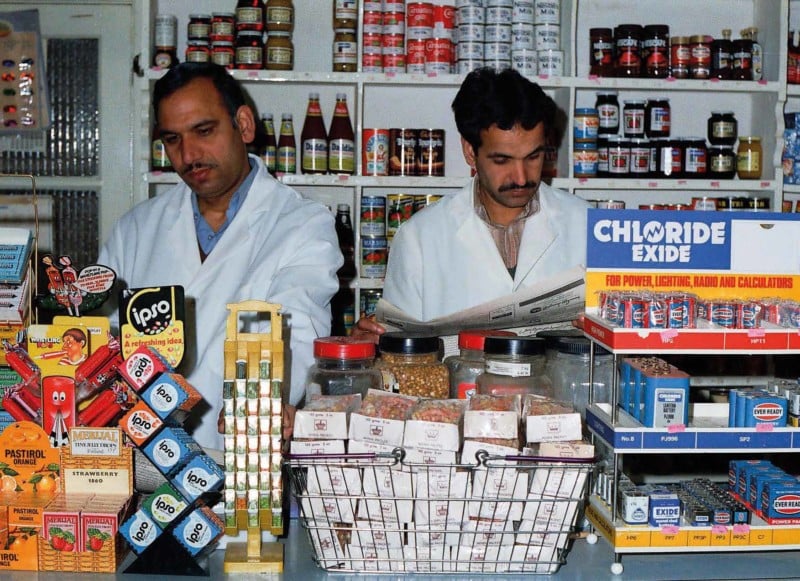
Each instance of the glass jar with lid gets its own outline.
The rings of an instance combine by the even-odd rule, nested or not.
[[[439,359],[440,342],[438,337],[433,336],[395,332],[387,332],[380,336],[378,346],[380,353],[375,365],[382,373],[384,390],[392,392],[423,397],[444,399],[449,397],[449,382],[448,369]]]
[[[452,355],[444,359],[444,364],[448,367],[450,388],[450,399],[469,399],[476,391],[476,378],[485,370],[484,343],[486,336],[516,336],[514,332],[493,330],[465,330],[458,333],[458,346],[460,351],[458,355]]]
[[[316,395],[340,395],[359,394],[364,398],[369,389],[383,389],[382,373],[374,367],[376,351],[375,345],[372,341],[347,337],[333,336],[315,339],[313,346],[315,362],[309,370],[306,383],[306,401]]]
[[[546,359],[545,354],[546,341],[542,338],[534,337],[487,337],[484,342],[484,351],[486,362],[486,369],[476,380],[478,393],[488,395],[526,394],[530,393],[549,397],[553,395],[552,384],[545,372]]]
[[[740,179],[761,179],[763,151],[762,152],[761,137],[749,136],[743,136],[739,138],[739,143],[737,151],[737,174]]]
[[[589,400],[590,356],[591,345],[589,340],[584,337],[562,337],[556,345],[556,353],[548,368],[553,385],[554,399],[572,404],[576,410],[585,418],[585,413]],[[592,381],[592,403],[609,403],[611,386],[615,372],[611,354],[604,349],[596,346],[594,355]]]
[[[269,70],[293,70],[294,62],[294,48],[291,33],[279,31],[269,35],[266,45],[266,49],[265,68]]]

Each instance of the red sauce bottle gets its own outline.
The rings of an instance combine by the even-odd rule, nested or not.
[[[320,106],[318,93],[312,91],[309,95],[308,106],[304,123],[301,133],[301,170],[303,174],[323,174],[327,172],[328,143]]]
[[[354,133],[349,115],[345,93],[337,93],[334,113],[328,137],[328,169],[330,173],[345,174],[353,175],[355,168],[355,152]]]

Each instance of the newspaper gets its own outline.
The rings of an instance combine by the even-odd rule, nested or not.
[[[517,292],[465,310],[425,322],[411,318],[402,311],[384,299],[380,299],[376,308],[376,320],[391,330],[439,336],[445,338],[445,355],[450,351],[448,336],[453,336],[462,330],[475,329],[506,329],[515,331],[520,335],[534,335],[538,330],[567,327],[585,311],[585,267],[575,267],[533,285],[521,288]]]

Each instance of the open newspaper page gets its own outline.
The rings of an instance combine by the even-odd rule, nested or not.
[[[585,268],[576,267],[542,281],[534,285],[521,288],[517,292],[465,310],[425,322],[410,318],[402,311],[382,298],[376,308],[376,320],[391,330],[440,336],[444,339],[445,356],[458,351],[455,339],[459,331],[473,329],[503,329],[515,331],[519,335],[532,335],[541,330],[568,327],[583,313],[585,306]]]

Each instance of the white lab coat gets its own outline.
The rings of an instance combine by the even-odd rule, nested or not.
[[[203,263],[200,258],[189,189],[185,184],[180,184],[132,209],[116,223],[108,240],[102,248],[98,262],[112,268],[124,284],[132,288],[166,285],[183,285],[188,304],[195,302],[195,321],[186,321],[196,334],[196,352],[187,354],[180,369],[201,393],[211,407],[194,433],[196,441],[206,447],[222,449],[222,439],[217,430],[217,419],[222,403],[223,345],[228,312],[226,304],[255,299],[281,304],[291,341],[284,335],[286,353],[291,347],[291,390],[290,403],[295,404],[302,398],[307,371],[313,361],[313,339],[330,333],[330,299],[338,288],[336,273],[343,261],[339,248],[332,214],[321,204],[308,199],[271,177],[260,159],[250,156],[258,165],[258,173],[243,204],[214,249]]]
[[[532,284],[557,273],[585,263],[587,215],[588,203],[579,197],[543,184],[539,188],[540,210],[526,220],[515,275],[512,279],[493,240],[488,227],[475,213],[473,205],[474,179],[457,194],[445,197],[417,214],[399,228],[391,244],[383,293],[385,299],[415,319],[426,321],[454,313],[515,292],[522,286]]]

